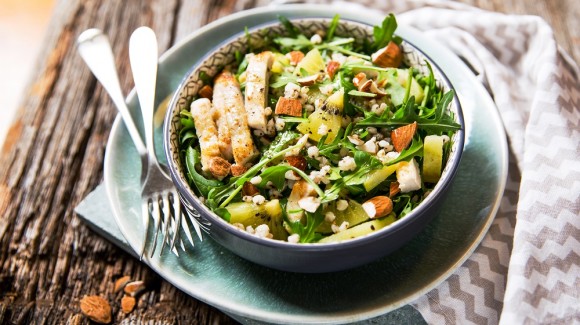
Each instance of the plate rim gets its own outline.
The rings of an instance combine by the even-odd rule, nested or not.
[[[233,317],[237,316],[260,321],[274,321],[280,323],[328,323],[360,321],[382,315],[410,303],[433,289],[455,272],[460,265],[464,263],[480,244],[494,220],[500,205],[507,181],[508,161],[508,153],[507,140],[501,119],[498,111],[490,96],[475,78],[472,73],[458,57],[449,50],[425,38],[421,43],[426,43],[443,53],[452,56],[458,63],[457,68],[468,73],[478,91],[486,95],[487,105],[493,105],[494,110],[491,115],[496,125],[501,126],[500,143],[503,156],[501,162],[501,175],[498,175],[498,190],[494,201],[489,203],[492,207],[488,213],[487,219],[479,233],[469,247],[447,270],[414,293],[395,303],[354,314],[333,313],[333,315],[316,313],[311,315],[306,319],[301,315],[291,315],[244,306],[233,308],[228,305],[220,304],[219,299],[213,299],[211,294],[204,295],[202,291],[195,292],[181,283],[163,275],[163,265],[148,258],[144,258],[145,263],[166,280],[194,298],[204,302],[217,308]],[[169,59],[178,51],[182,50],[184,46],[215,27],[238,19],[266,13],[295,10],[317,11],[321,16],[328,17],[324,10],[334,13],[338,12],[346,15],[346,11],[333,6],[313,4],[293,4],[282,7],[261,7],[235,13],[212,22],[183,38],[161,56],[159,65],[161,69],[165,61]],[[129,239],[128,232],[122,225],[115,201],[116,197],[111,188],[114,183],[111,170],[111,145],[120,132],[124,129],[120,116],[116,116],[107,144],[104,160],[104,181],[108,199],[111,204],[115,221],[124,237],[134,250],[139,247],[139,243]],[[364,16],[370,20],[385,17],[380,12],[360,7],[372,17]],[[406,33],[421,35],[413,27],[406,26],[399,26],[399,30],[404,29]],[[134,89],[127,98],[127,102],[131,101],[135,94]]]

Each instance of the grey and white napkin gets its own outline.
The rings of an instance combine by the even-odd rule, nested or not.
[[[478,72],[496,104],[508,136],[510,165],[507,185],[498,214],[485,238],[470,258],[442,284],[413,303],[427,321],[434,324],[580,324],[580,91],[578,66],[557,45],[551,28],[541,17],[510,15],[491,12],[450,1],[370,1],[360,0],[353,2],[388,13],[394,11],[400,24],[410,25],[424,32],[468,61]],[[341,6],[354,3],[339,2]]]

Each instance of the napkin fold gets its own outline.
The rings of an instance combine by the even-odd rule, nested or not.
[[[449,1],[373,1],[359,0],[350,2],[333,2],[334,5],[373,8],[386,13],[395,12],[399,23],[415,27],[450,49],[470,65],[490,92],[503,121],[509,141],[509,174],[505,192],[497,215],[486,236],[470,258],[444,282],[412,304],[429,323],[469,324],[580,323],[580,217],[580,131],[580,91],[578,66],[557,46],[551,27],[539,17],[509,15],[481,10],[470,6]],[[102,220],[112,220],[112,213],[101,206],[107,201],[102,188],[97,188],[76,210],[99,233],[131,252],[116,226]]]

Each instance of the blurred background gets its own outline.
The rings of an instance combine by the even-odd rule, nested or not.
[[[32,76],[32,72],[35,67],[37,54],[40,50],[53,8],[55,0],[0,0],[0,132],[0,148],[3,143],[8,129],[13,119],[14,114],[23,97],[24,92]]]

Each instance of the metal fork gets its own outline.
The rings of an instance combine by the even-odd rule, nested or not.
[[[139,254],[142,259],[148,241],[149,217],[153,217],[155,224],[155,236],[151,255],[152,257],[156,249],[158,235],[163,225],[161,254],[165,245],[169,244],[171,251],[178,255],[175,245],[178,239],[183,249],[183,243],[178,236],[182,226],[190,244],[194,245],[189,228],[184,216],[181,212],[179,197],[171,180],[158,164],[154,149],[153,134],[153,119],[155,87],[157,68],[157,43],[154,39],[154,51],[143,47],[142,43],[151,41],[151,35],[146,31],[137,33],[132,41],[132,68],[144,119],[147,147],[143,143],[123,97],[115,66],[114,59],[108,38],[99,29],[89,29],[81,34],[78,38],[77,45],[79,53],[95,76],[101,83],[112,99],[120,113],[134,143],[141,160],[142,169],[141,173],[143,222],[145,231],[144,238]],[[201,238],[201,231],[195,219],[189,218],[197,234]],[[141,64],[149,67],[149,72],[142,72]],[[141,54],[143,59],[136,59],[137,54]]]

